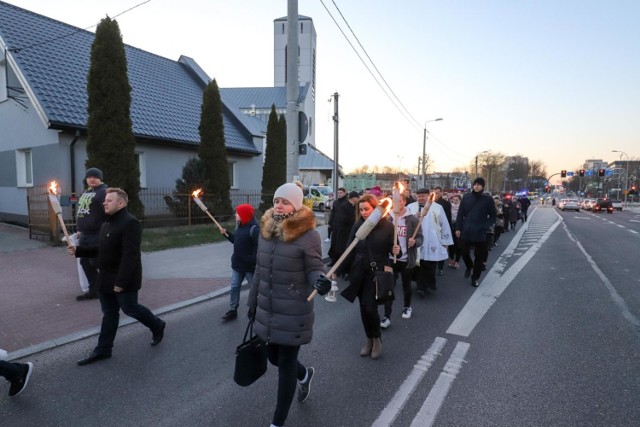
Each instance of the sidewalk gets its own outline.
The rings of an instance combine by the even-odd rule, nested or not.
[[[74,298],[82,292],[79,285],[76,261],[67,254],[65,246],[51,247],[45,243],[29,239],[27,229],[0,223],[0,286],[2,293],[0,300],[0,347],[10,352],[10,359],[19,358],[98,333],[101,317],[99,300],[92,300],[79,302]],[[231,273],[230,262],[232,244],[225,241],[219,243],[147,253],[143,253],[143,284],[139,294],[141,302],[157,314],[161,314],[228,293]],[[323,257],[327,256],[329,245],[323,241],[327,234],[326,225],[317,228],[322,239]],[[131,323],[135,320],[122,315],[121,325]]]

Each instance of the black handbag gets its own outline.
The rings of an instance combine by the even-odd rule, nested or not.
[[[255,319],[251,319],[244,334],[243,342],[236,349],[236,355],[234,375],[234,381],[239,385],[245,387],[251,385],[265,373],[267,369],[267,356],[266,343],[261,340],[258,336],[253,334],[253,324]]]
[[[378,305],[393,301],[395,299],[394,292],[395,279],[393,273],[388,271],[374,271],[374,281],[376,293],[375,297]]]
[[[393,272],[387,271],[379,271],[377,268],[377,264],[374,260],[370,245],[367,245],[369,254],[370,266],[374,274],[375,298],[377,304],[380,305],[394,300],[395,298],[394,294],[395,280]]]

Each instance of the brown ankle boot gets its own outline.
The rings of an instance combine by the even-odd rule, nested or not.
[[[368,338],[365,344],[361,350],[360,355],[361,356],[367,356],[371,354],[373,345],[373,340],[372,338]]]
[[[371,354],[371,358],[373,359],[377,359],[380,357],[382,349],[381,344],[381,338],[379,337],[377,338],[373,338],[373,344]]]

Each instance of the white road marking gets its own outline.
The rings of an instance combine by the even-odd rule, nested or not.
[[[470,344],[463,342],[458,342],[452,354],[435,384],[411,424],[410,427],[427,427],[433,425],[436,417],[448,393],[462,366],[463,362],[465,362],[464,358],[469,349]]]
[[[594,271],[598,275],[609,292],[611,297],[616,305],[618,306],[624,318],[632,324],[637,330],[640,329],[640,320],[632,314],[623,298],[622,298],[606,275],[601,271],[593,259],[578,240],[573,236],[564,223],[563,225],[564,229],[570,240],[576,243],[577,246],[584,255]]]
[[[634,234],[638,234],[638,232],[634,230],[627,230],[630,232]]]
[[[640,220],[628,220],[631,222],[635,222],[640,223]]]
[[[391,425],[408,400],[435,360],[439,355],[447,340],[437,336],[432,345],[416,364],[413,369],[388,404],[382,411],[378,418],[372,425],[372,427],[386,427]]]
[[[505,271],[507,259],[511,254],[515,254],[515,249],[525,228],[521,229],[511,242],[509,246],[496,262],[453,322],[446,333],[468,337],[472,331],[506,288],[537,252],[555,229],[564,219],[556,212],[559,220],[552,224],[540,238],[537,243],[531,246],[526,252],[522,253],[518,259],[509,269]]]

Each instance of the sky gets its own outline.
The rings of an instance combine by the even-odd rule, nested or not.
[[[339,92],[339,162],[346,172],[362,166],[387,166],[416,173],[423,146],[423,128],[429,130],[425,149],[431,161],[428,171],[471,170],[476,155],[486,150],[507,155],[521,155],[545,163],[548,176],[563,170],[578,170],[587,158],[608,161],[627,158],[611,150],[624,151],[632,160],[640,157],[640,0],[366,0],[299,0],[298,13],[312,18],[317,34],[316,147],[333,158],[334,144],[333,103],[328,101],[334,92]],[[83,29],[96,24],[107,15],[111,17],[138,5],[117,18],[125,43],[176,61],[182,54],[191,57],[222,87],[273,87],[273,20],[287,15],[288,0],[55,0],[3,0]]]

